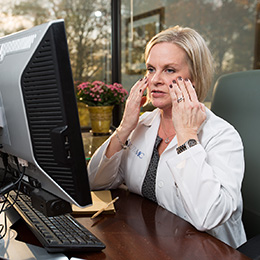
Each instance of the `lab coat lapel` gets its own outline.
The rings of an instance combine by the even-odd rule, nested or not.
[[[140,123],[144,125],[144,126],[148,128],[146,132],[145,130],[144,141],[145,147],[145,151],[147,155],[146,157],[147,163],[146,162],[147,167],[148,167],[152,154],[155,141],[156,138],[158,133],[158,130],[160,122],[160,113],[159,109],[155,109],[151,114],[151,115],[147,117],[143,120]]]

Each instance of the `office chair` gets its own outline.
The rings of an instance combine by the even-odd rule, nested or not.
[[[243,141],[245,157],[245,172],[242,187],[243,202],[244,206],[243,215],[243,220],[248,240],[245,244],[241,246],[238,250],[247,255],[253,259],[260,259],[260,70],[253,70],[249,71],[238,72],[225,75],[219,78],[215,85],[213,95],[213,101],[210,109],[216,114],[224,119],[233,125],[239,133]]]

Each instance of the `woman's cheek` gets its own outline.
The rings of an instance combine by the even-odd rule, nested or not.
[[[149,99],[150,101],[151,99],[151,93],[149,85],[148,84],[147,92],[147,96]]]

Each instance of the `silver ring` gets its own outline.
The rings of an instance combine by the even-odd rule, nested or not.
[[[184,99],[181,95],[181,97],[177,99],[177,103],[179,103],[185,100]]]

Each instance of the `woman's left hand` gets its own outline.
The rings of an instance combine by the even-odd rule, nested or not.
[[[178,142],[178,145],[181,145],[190,139],[194,139],[198,140],[197,134],[198,130],[204,121],[205,121],[206,117],[205,107],[203,103],[199,102],[196,92],[190,80],[185,78],[185,80],[178,76],[177,80],[173,80],[173,82],[169,88],[172,101],[172,118]]]

